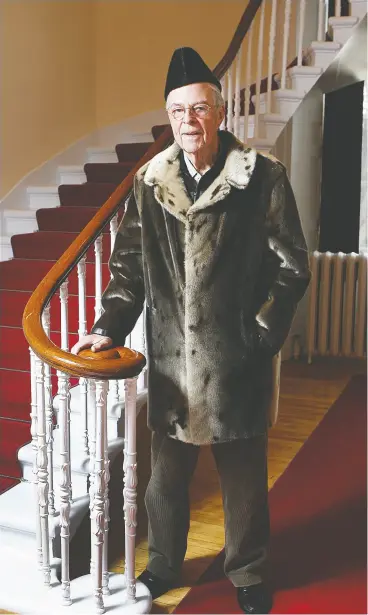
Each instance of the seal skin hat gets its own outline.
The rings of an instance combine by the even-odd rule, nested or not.
[[[170,92],[175,89],[194,83],[212,83],[221,91],[221,84],[214,74],[209,68],[198,53],[193,49],[189,47],[182,47],[175,50],[171,59],[168,71],[166,82],[164,95],[166,101]]]

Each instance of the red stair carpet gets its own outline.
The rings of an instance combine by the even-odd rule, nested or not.
[[[18,483],[21,476],[21,469],[17,461],[17,451],[30,440],[30,359],[28,346],[21,328],[23,310],[32,292],[51,267],[90,220],[149,147],[150,143],[117,144],[116,149],[119,163],[85,164],[87,182],[80,185],[59,185],[60,208],[40,209],[36,214],[39,232],[12,236],[13,259],[0,263],[0,476],[0,494]],[[77,340],[78,318],[78,284],[76,270],[69,276],[69,328],[71,345]],[[87,305],[88,327],[92,327],[94,314],[94,251],[92,247],[87,253]],[[51,316],[51,339],[60,345],[60,303],[57,295],[52,301]],[[103,262],[107,263],[110,252],[110,238],[107,231],[103,237]],[[103,286],[107,284],[110,275],[106,265],[103,269]],[[57,390],[56,378],[53,374],[53,393]]]
[[[366,528],[367,524],[366,493],[367,482],[366,467],[366,412],[367,386],[365,376],[355,376],[271,490],[270,495],[271,530],[271,565],[274,600],[273,613],[342,613],[346,614],[367,613]],[[174,611],[179,614],[227,614],[240,613],[234,589],[223,573],[223,551]]]

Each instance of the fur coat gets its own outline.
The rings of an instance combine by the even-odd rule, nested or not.
[[[220,132],[221,143],[227,152],[224,168],[206,191],[192,205],[180,174],[179,147],[175,143],[152,159],[136,174],[133,191],[129,198],[110,261],[110,268],[113,276],[103,296],[104,312],[93,328],[93,332],[110,336],[117,345],[124,345],[126,336],[131,332],[146,302],[146,343],[148,363],[148,423],[150,428],[185,442],[200,445],[265,434],[268,426],[268,410],[273,394],[273,358],[280,350],[288,334],[298,302],[306,290],[310,276],[306,246],[292,190],[285,169],[281,163],[245,146],[230,133]],[[184,250],[179,250],[177,224],[183,225]]]

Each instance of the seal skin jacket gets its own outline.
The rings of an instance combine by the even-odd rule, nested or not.
[[[202,445],[265,434],[268,426],[268,408],[272,400],[274,384],[272,362],[287,337],[298,303],[305,292],[310,278],[307,250],[294,197],[284,166],[275,159],[264,156],[245,146],[230,133],[220,131],[220,139],[227,152],[224,168],[206,191],[192,204],[180,175],[179,146],[175,143],[152,159],[138,171],[117,236],[109,267],[113,276],[103,296],[104,312],[93,328],[93,332],[110,336],[116,345],[123,345],[141,313],[146,299],[146,344],[148,364],[148,424],[151,429],[188,443]]]

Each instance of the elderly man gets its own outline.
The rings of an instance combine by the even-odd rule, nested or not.
[[[152,473],[145,499],[149,522],[149,562],[140,579],[149,587],[154,599],[177,584],[186,550],[190,517],[188,491],[201,445],[211,445],[221,483],[225,520],[225,573],[237,589],[239,605],[247,613],[268,613],[273,602],[265,580],[269,534],[267,459],[268,406],[272,397],[272,359],[285,341],[299,300],[307,289],[309,274],[307,251],[293,194],[283,165],[246,147],[231,134],[219,130],[225,112],[220,83],[198,54],[188,47],[174,51],[167,77],[165,97],[175,143],[138,170],[110,262],[112,278],[103,296],[104,313],[93,328],[93,334],[81,339],[72,352],[88,347],[96,351],[115,345],[123,345],[146,304],[146,339],[149,377],[148,424],[152,432]]]

